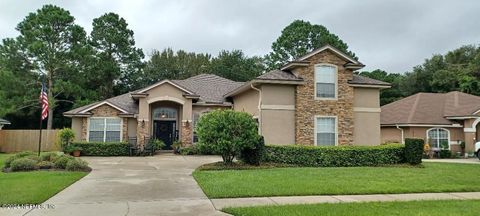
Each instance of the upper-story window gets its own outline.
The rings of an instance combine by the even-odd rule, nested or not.
[[[333,99],[337,98],[337,67],[331,65],[327,65],[321,64],[315,66],[315,97],[321,99]]]

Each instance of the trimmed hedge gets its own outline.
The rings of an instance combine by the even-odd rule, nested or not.
[[[415,138],[406,138],[405,141],[405,158],[407,163],[414,165],[420,164],[422,162],[422,158],[424,150],[424,141],[423,139]]]
[[[74,142],[70,145],[81,148],[81,155],[86,156],[128,156],[129,152],[128,143],[124,142],[110,142],[106,143],[100,142]]]
[[[400,144],[387,144],[389,145],[371,146],[336,146],[326,147],[304,146],[295,145],[281,146],[266,146],[265,151],[264,162],[268,162],[290,164],[302,166],[323,167],[341,167],[364,166],[373,166],[403,163],[405,160],[404,152],[405,146]]]

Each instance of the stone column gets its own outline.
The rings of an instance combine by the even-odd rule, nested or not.
[[[181,141],[183,146],[191,146],[192,144],[193,135],[192,128],[192,122],[190,121],[182,121],[181,132]]]
[[[138,123],[137,124],[137,145],[139,146],[143,146],[144,144],[145,137],[149,137],[150,136],[149,131],[150,125],[148,119],[147,121],[143,121],[139,119]]]
[[[465,140],[465,152],[469,153],[474,151],[474,145],[476,141],[476,132],[464,132]]]

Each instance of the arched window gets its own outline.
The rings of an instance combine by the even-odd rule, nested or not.
[[[153,109],[153,113],[152,116],[154,120],[166,120],[166,119],[170,120],[174,119],[173,120],[177,119],[177,110],[173,108],[161,107]]]
[[[427,139],[430,146],[430,148],[438,148],[438,149],[445,145],[449,148],[450,148],[450,135],[448,130],[447,129],[439,128],[432,128],[428,130],[427,131]]]

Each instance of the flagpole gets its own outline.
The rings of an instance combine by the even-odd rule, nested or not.
[[[38,149],[38,156],[40,156],[41,148],[42,131],[42,124],[43,120],[42,117],[42,113],[40,117],[39,130],[39,134]],[[40,109],[42,110],[41,106]]]

